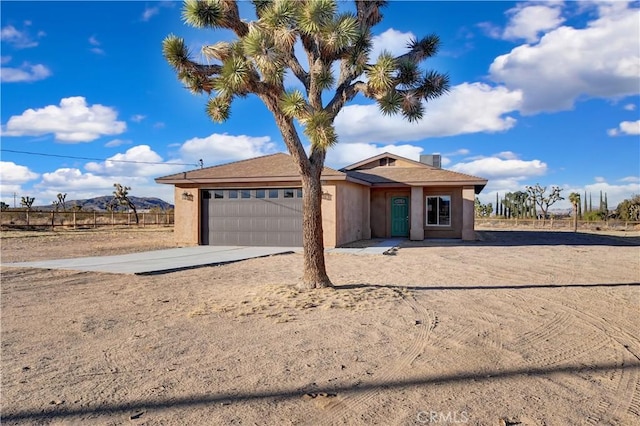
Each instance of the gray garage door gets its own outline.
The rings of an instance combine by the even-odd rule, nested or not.
[[[204,245],[282,246],[302,247],[302,191],[298,188],[273,188],[253,189],[214,189],[201,191],[202,201],[202,225],[201,229],[202,241]]]

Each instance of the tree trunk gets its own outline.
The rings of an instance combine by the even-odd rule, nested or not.
[[[303,247],[304,251],[303,268],[303,280],[300,288],[308,289],[332,287],[333,286],[326,272],[324,250],[322,219],[321,209],[322,193],[320,174],[320,170],[310,176],[302,175],[303,199]]]
[[[578,232],[577,231],[578,217],[578,213],[577,204],[574,204],[574,233]]]

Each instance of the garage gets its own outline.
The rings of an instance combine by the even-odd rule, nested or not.
[[[201,244],[206,245],[261,246],[302,247],[302,188],[272,188],[218,188],[201,190]]]

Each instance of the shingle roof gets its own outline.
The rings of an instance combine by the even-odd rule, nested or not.
[[[171,183],[188,182],[193,183],[223,181],[228,182],[234,180],[240,181],[265,180],[279,181],[300,180],[298,169],[290,155],[282,153],[268,155],[234,162],[175,174],[154,179],[159,183]],[[342,179],[346,178],[346,174],[325,166],[322,177]]]
[[[371,169],[346,171],[349,177],[368,182],[374,186],[386,186],[397,185],[420,186],[455,185],[474,185],[477,193],[479,193],[487,183],[486,179],[447,170],[430,167],[425,165],[425,167],[378,167]]]

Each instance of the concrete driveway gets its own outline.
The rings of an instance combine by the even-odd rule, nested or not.
[[[221,264],[249,259],[293,252],[296,248],[278,247],[250,247],[228,246],[195,246],[110,256],[89,257],[2,264],[8,267],[23,267],[116,273],[125,274],[154,274],[170,272],[197,267]]]

